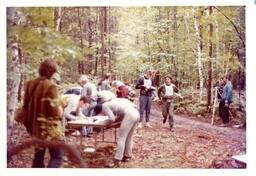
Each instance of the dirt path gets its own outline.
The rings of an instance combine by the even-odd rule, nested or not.
[[[153,128],[144,127],[136,130],[134,137],[133,159],[128,162],[123,162],[120,167],[123,168],[214,168],[216,161],[225,160],[230,160],[233,155],[245,154],[246,150],[246,132],[245,128],[239,128],[213,126],[208,123],[195,120],[185,116],[175,115],[174,120],[175,121],[174,128],[172,132],[169,129],[168,122],[165,124],[162,123],[162,117],[160,109],[153,107],[151,114],[150,121]],[[69,135],[66,138],[68,143],[77,145],[78,148],[81,152],[81,156],[88,165],[88,167],[100,168],[104,167],[114,157],[115,149],[115,145],[103,144],[95,153],[84,153],[83,149],[87,144],[92,144],[93,138],[84,138],[82,146],[80,144],[80,138]],[[8,163],[8,167],[31,167],[31,165],[33,154],[33,149],[29,149],[14,157],[12,162]],[[13,139],[15,144],[20,142],[27,136],[22,128],[17,128],[13,135]],[[75,167],[77,166],[65,157],[63,167]],[[112,130],[111,129],[106,132],[107,138],[113,138]]]
[[[160,110],[153,109],[151,115],[151,123],[153,127],[152,129],[145,127],[137,131],[138,135],[135,136],[135,140],[134,153],[135,159],[133,163],[125,163],[123,167],[162,168],[209,168],[214,167],[214,162],[221,160],[229,160],[233,155],[244,154],[246,150],[246,136],[245,129],[240,129],[228,127],[223,127],[213,126],[208,123],[198,121],[180,116],[175,115],[174,119],[175,123],[172,133],[169,129],[168,123],[162,125],[162,116]]]

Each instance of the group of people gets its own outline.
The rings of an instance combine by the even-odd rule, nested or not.
[[[136,127],[142,128],[143,124],[144,114],[147,127],[151,128],[150,119],[150,115],[151,105],[153,97],[158,97],[162,104],[163,124],[168,120],[171,132],[174,124],[173,115],[173,101],[175,96],[182,98],[177,87],[172,82],[172,77],[166,74],[164,84],[157,89],[153,84],[152,77],[152,71],[146,71],[143,76],[139,77],[136,83],[135,88],[140,90],[139,103],[139,110],[137,110],[136,105],[128,99],[128,95],[131,90],[128,85],[116,80],[111,80],[111,76],[107,75],[97,86],[85,75],[81,76],[78,82],[81,87],[81,91],[80,95],[73,94],[66,96],[65,103],[58,105],[53,105],[52,101],[59,99],[59,93],[56,85],[52,80],[53,75],[57,72],[57,65],[55,59],[46,59],[40,64],[39,71],[39,77],[35,79],[28,81],[26,85],[23,108],[29,113],[26,120],[27,130],[31,136],[44,140],[48,140],[49,136],[42,135],[44,129],[40,125],[38,118],[42,115],[47,118],[50,117],[57,122],[56,128],[64,128],[63,124],[63,119],[68,120],[75,120],[79,117],[89,118],[100,114],[108,117],[111,122],[121,121],[117,137],[117,148],[115,156],[113,160],[108,166],[113,167],[118,166],[121,162],[130,160],[132,156],[133,137]],[[224,83],[223,92],[221,95],[220,108],[221,115],[224,124],[228,122],[228,109],[229,105],[232,101],[232,93],[230,96],[230,90],[232,90],[232,85],[228,79],[224,77],[225,86]],[[58,148],[53,148],[49,147],[50,156],[50,160],[47,167],[60,167],[62,162],[63,154],[63,150]],[[44,157],[46,149],[36,147],[32,167],[44,167]],[[85,126],[81,130],[81,134],[89,137],[93,134],[93,129]],[[54,136],[51,140],[65,141],[65,137],[64,132]],[[109,91],[112,85],[116,88],[116,95]]]
[[[177,86],[175,86],[172,82],[172,78],[170,75],[166,75],[164,84],[162,85],[161,85],[157,90],[153,84],[152,77],[152,71],[149,70],[145,72],[144,76],[140,77],[137,82],[136,86],[136,89],[140,89],[139,106],[140,119],[139,121],[138,128],[142,128],[142,123],[144,115],[144,111],[145,113],[145,119],[146,123],[145,125],[150,128],[152,127],[150,123],[149,124],[150,116],[151,105],[153,97],[162,102],[162,107],[163,123],[167,123],[166,122],[168,118],[169,122],[170,129],[172,132],[173,126],[173,101],[175,96],[177,96],[181,98],[183,98],[179,93]]]
[[[101,81],[100,85],[98,88],[92,83],[90,81],[86,75],[81,76],[78,82],[82,88],[81,91],[81,95],[72,94],[64,97],[65,103],[62,102],[58,104],[60,97],[57,86],[52,79],[57,70],[57,62],[53,59],[46,59],[40,64],[39,71],[39,77],[35,79],[28,81],[25,86],[24,104],[23,109],[28,112],[24,123],[29,134],[33,137],[44,140],[65,141],[65,136],[63,123],[63,119],[68,120],[76,120],[78,116],[89,117],[95,115],[102,114],[108,116],[110,121],[121,121],[121,125],[117,137],[117,148],[115,157],[111,166],[116,166],[122,161],[127,161],[131,158],[132,146],[132,139],[133,133],[139,120],[139,114],[134,104],[127,99],[127,92],[128,87],[123,84],[115,84],[117,96],[109,91],[111,83],[109,77]],[[55,148],[49,147],[50,159],[47,167],[54,168],[60,167],[63,159],[63,150],[59,148]],[[46,148],[35,147],[34,157],[32,167],[41,168],[45,167],[44,163],[44,159]],[[41,116],[45,117],[44,122],[49,120],[54,120],[53,128],[51,128],[54,132],[45,133],[46,127],[41,124],[42,121]],[[93,132],[91,128],[83,127],[81,130],[84,134],[89,135]],[[51,123],[43,123],[47,125]],[[59,133],[55,134],[56,130]],[[49,134],[54,134],[53,136]]]

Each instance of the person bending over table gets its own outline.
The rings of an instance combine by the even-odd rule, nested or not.
[[[108,116],[109,120],[112,122],[122,121],[121,122],[120,128],[117,135],[117,148],[115,156],[112,162],[107,165],[107,167],[117,167],[120,165],[121,161],[127,161],[131,159],[132,153],[133,137],[134,131],[136,127],[139,120],[139,113],[135,105],[127,99],[123,98],[115,98],[113,99],[105,102],[101,104],[97,104],[95,108],[94,107],[94,111],[96,115],[100,114]]]

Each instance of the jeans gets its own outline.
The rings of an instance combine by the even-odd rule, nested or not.
[[[151,96],[147,96],[141,95],[139,98],[139,108],[140,118],[139,122],[142,122],[144,113],[145,110],[145,114],[146,122],[149,122],[149,116],[151,108],[151,103],[152,101]]]
[[[92,134],[93,130],[93,129],[94,128],[90,127],[83,126],[81,129],[81,134],[84,136],[88,136],[86,135]]]
[[[227,108],[226,106],[225,108],[225,101],[223,100],[221,100],[219,105],[220,107],[219,106],[220,110],[220,116],[224,124],[230,123],[229,122],[229,111],[230,101]]]
[[[172,128],[174,123],[173,117],[174,115],[174,108],[172,102],[170,102],[164,101],[162,107],[162,114],[164,118],[164,123],[167,119],[168,117],[170,128]]]
[[[47,166],[49,168],[59,168],[61,166],[64,153],[62,149],[54,148],[48,148],[49,150],[50,156],[50,160]],[[44,158],[46,150],[46,148],[35,148],[34,158],[32,166],[34,168],[43,168],[45,167],[44,162]]]

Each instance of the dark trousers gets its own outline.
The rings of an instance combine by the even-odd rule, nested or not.
[[[174,123],[173,117],[174,115],[174,108],[172,102],[170,102],[164,101],[162,105],[162,114],[164,118],[164,124],[168,117],[170,128],[172,128]]]
[[[63,150],[56,148],[48,148],[49,150],[50,156],[50,160],[47,166],[49,168],[58,168],[60,167],[62,163],[62,159],[64,154]],[[45,149],[41,148],[35,148],[34,158],[32,166],[34,168],[43,168],[45,167],[44,162],[44,155],[45,157],[46,147]]]
[[[142,122],[144,113],[145,110],[145,116],[146,122],[149,122],[149,116],[151,108],[151,100],[152,102],[151,96],[143,96],[143,95],[139,97],[139,106],[140,118],[139,122]]]
[[[225,107],[225,101],[221,100],[219,104],[219,115],[221,118],[224,124],[229,123],[229,107],[230,103],[229,102],[228,107]]]

